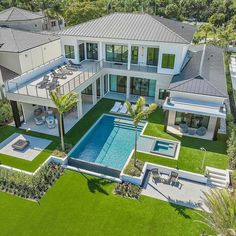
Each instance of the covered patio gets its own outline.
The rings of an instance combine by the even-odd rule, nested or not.
[[[183,135],[187,136],[196,137],[209,140],[215,139],[222,123],[221,120],[226,118],[226,109],[224,104],[217,103],[198,100],[176,97],[172,97],[165,100],[163,107],[166,113],[165,124],[165,131],[178,135]]]

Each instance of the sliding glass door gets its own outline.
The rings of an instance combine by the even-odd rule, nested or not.
[[[106,45],[106,60],[109,61],[120,62],[127,63],[128,57],[128,47],[124,45]]]
[[[98,47],[97,43],[87,43],[86,45],[87,55],[87,59],[98,60]]]
[[[151,97],[153,97],[155,96],[155,92],[156,82],[155,80],[144,79],[140,78],[131,77],[130,92],[131,94],[136,95]]]
[[[109,75],[110,83],[110,91],[113,92],[126,93],[126,86],[127,78],[125,76],[113,75]]]
[[[83,43],[79,45],[79,56],[80,62],[84,60],[85,60],[85,54],[84,47],[84,43]]]
[[[208,128],[209,118],[210,118],[209,116],[205,116],[194,114],[188,113],[176,112],[175,123],[175,125],[178,125],[182,123],[189,125],[187,126],[193,128],[198,128],[202,126],[206,128]]]

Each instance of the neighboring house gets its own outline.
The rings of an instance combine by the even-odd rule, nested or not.
[[[28,32],[23,31],[9,28],[0,28],[0,39],[1,43],[0,48],[0,66],[1,66],[17,74],[22,74],[26,72],[36,68],[47,63],[53,59],[57,57],[61,56],[61,51],[60,40],[58,37],[36,33]],[[11,78],[7,78],[4,80],[8,80]],[[8,76],[9,72],[5,74]]]
[[[39,71],[31,71],[25,76],[21,76],[7,83],[7,96],[14,103],[13,108],[18,103],[22,104],[23,109],[27,110],[27,114],[32,114],[24,117],[25,123],[22,127],[52,134],[54,131],[46,129],[45,126],[38,127],[32,122],[36,109],[41,107],[45,110],[55,107],[49,96],[49,89],[40,89],[37,85],[42,79],[44,70],[44,75],[48,74],[49,70],[63,64],[69,60],[82,66],[71,75],[59,80],[58,91],[63,94],[73,91],[77,92],[80,102],[73,110],[64,116],[65,131],[67,132],[77,121],[103,97],[119,100],[135,102],[140,95],[146,97],[147,103],[155,102],[163,106],[166,111],[166,128],[168,132],[179,133],[179,124],[184,122],[192,132],[200,127],[206,127],[206,133],[202,138],[213,139],[218,128],[218,119],[225,119],[226,115],[224,104],[227,99],[227,94],[225,90],[226,84],[224,73],[223,52],[215,47],[192,47],[191,43],[196,28],[188,24],[146,14],[116,13],[74,26],[59,32],[61,39],[63,53],[65,57],[54,60]],[[22,125],[16,111],[16,126]],[[194,82],[184,85],[185,81],[198,80],[202,82]],[[175,92],[176,85],[185,88]],[[182,114],[188,113],[190,118],[182,118]],[[187,103],[189,110],[180,108]],[[202,112],[196,111],[197,107]],[[196,91],[192,89],[196,85]]]
[[[57,31],[64,28],[64,20],[61,16],[59,22],[57,19],[53,18],[46,17],[42,12],[33,12],[15,7],[12,7],[7,9],[0,12],[0,26],[23,30],[28,31],[37,32],[46,30],[53,31]],[[60,23],[60,28],[59,26]]]

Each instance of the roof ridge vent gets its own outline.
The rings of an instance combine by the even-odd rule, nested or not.
[[[200,77],[202,74],[203,64],[205,55],[206,47],[206,43],[204,46],[202,55],[200,64],[199,73]]]

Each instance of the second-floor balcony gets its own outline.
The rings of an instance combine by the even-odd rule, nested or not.
[[[109,69],[126,70],[153,73],[157,73],[157,67],[153,66],[137,64],[131,64],[115,62],[86,60],[82,62],[79,66],[71,66],[64,57],[60,57],[51,61],[44,65],[38,67],[31,71],[27,72],[22,75],[11,80],[6,83],[6,92],[9,94],[16,94],[41,98],[50,99],[50,91],[55,89],[61,94],[66,94],[76,89],[86,81],[98,73],[103,69]]]

